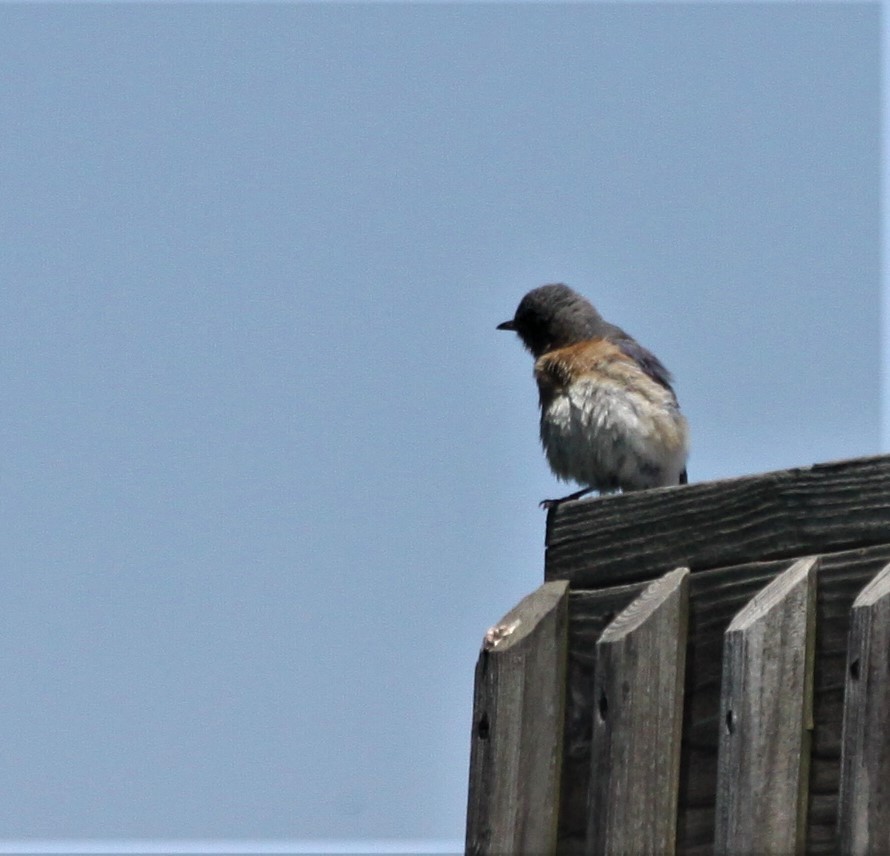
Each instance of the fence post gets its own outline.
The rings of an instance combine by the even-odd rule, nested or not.
[[[887,724],[890,707],[890,565],[887,565],[859,594],[852,607],[848,649],[842,737],[842,751],[838,825],[840,849],[843,854],[890,854],[890,729]]]
[[[596,854],[673,853],[675,848],[677,796],[678,789],[688,611],[689,569],[679,568],[655,581],[609,624],[596,644],[596,651],[588,851]]]
[[[565,681],[567,646],[568,582],[546,583],[523,600],[486,634],[476,666],[467,822],[466,851],[471,856],[516,853],[550,854],[555,853],[559,807],[559,788],[563,742]]]
[[[812,681],[817,557],[798,561],[764,588],[737,614],[725,632],[720,710],[715,843],[716,854],[788,854],[802,852],[805,842],[810,730],[812,726]]]

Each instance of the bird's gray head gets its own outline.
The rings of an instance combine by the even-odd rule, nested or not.
[[[501,323],[496,329],[516,331],[525,346],[536,358],[551,350],[605,335],[610,325],[606,323],[588,300],[564,284],[552,284],[539,287],[528,292],[522,299],[512,320]]]

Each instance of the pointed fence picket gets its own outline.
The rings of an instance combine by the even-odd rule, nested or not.
[[[890,708],[890,457],[845,461],[727,481],[647,491],[559,505],[548,513],[545,583],[486,634],[476,671],[467,831],[468,854],[683,853],[810,853],[881,854],[890,852],[890,726],[886,713]]]

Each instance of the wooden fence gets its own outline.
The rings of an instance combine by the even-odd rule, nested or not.
[[[562,504],[551,510],[547,519],[545,582],[486,634],[476,668],[466,845],[468,854],[689,854],[890,853],[890,456]]]

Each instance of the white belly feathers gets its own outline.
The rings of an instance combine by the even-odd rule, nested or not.
[[[597,379],[579,379],[561,389],[555,390],[549,402],[542,403],[541,424],[541,440],[554,473],[563,480],[570,480],[605,491],[618,489],[629,490],[677,484],[687,458],[687,427],[671,393],[651,380],[636,388],[602,376]]]

